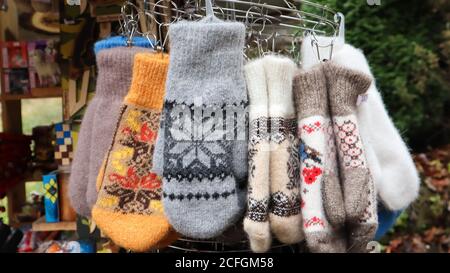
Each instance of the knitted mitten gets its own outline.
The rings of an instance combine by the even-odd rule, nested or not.
[[[368,203],[364,211],[364,213],[357,222],[352,222],[348,223],[347,228],[349,232],[348,235],[348,252],[355,252],[359,253],[368,251],[368,243],[374,239],[378,226],[377,201],[375,188],[374,183],[370,180],[369,188],[367,193],[369,197]]]
[[[99,70],[97,84],[103,87],[96,95],[100,101],[96,106],[97,109],[95,113],[91,135],[91,141],[89,175],[86,196],[88,206],[91,210],[97,199],[96,180],[106,153],[111,143],[120,113],[123,100],[129,89],[132,76],[134,57],[137,53],[149,53],[153,50],[137,47],[118,47],[105,50],[101,50],[98,55],[106,57],[99,59],[97,63],[99,67],[108,67],[108,70]]]
[[[377,227],[377,213],[376,194],[372,177],[368,168],[360,136],[358,130],[358,123],[356,117],[356,102],[359,95],[367,91],[371,83],[371,79],[363,73],[342,67],[332,62],[328,62],[323,67],[327,79],[328,89],[328,95],[330,103],[339,158],[343,192],[346,211],[347,227],[350,231],[349,238],[349,249],[356,252],[364,251],[368,242],[374,237]]]
[[[324,181],[327,177],[325,175],[327,144],[326,133],[325,129],[328,124],[328,116],[329,111],[327,98],[326,81],[321,65],[318,65],[307,71],[302,71],[295,76],[294,93],[297,111],[298,131],[301,140],[299,152],[301,161],[301,184],[302,212],[305,236],[309,249],[313,252],[345,252],[345,238],[338,230],[334,230],[328,221],[325,214],[322,198],[322,188]]]
[[[325,140],[326,144],[324,158],[324,177],[321,190],[322,193],[323,205],[326,216],[331,225],[335,228],[344,228],[346,218],[344,200],[341,183],[339,177],[339,172],[337,164],[338,161],[337,156],[337,151],[335,141],[335,137],[333,129],[333,123],[329,116],[328,111],[324,121],[324,126]]]
[[[161,177],[163,176],[164,162],[164,142],[165,138],[164,136],[165,126],[165,122],[164,111],[161,115],[159,128],[159,132],[156,140],[155,147],[153,162],[152,172],[156,173],[157,175]]]
[[[270,184],[271,202],[269,218],[272,231],[277,238],[284,243],[295,243],[303,240],[304,236],[301,221],[302,219],[300,210],[299,175],[298,139],[296,135],[296,126],[295,111],[293,102],[292,85],[294,73],[296,69],[296,64],[287,58],[275,56],[268,56],[264,58],[264,67],[266,75],[269,101],[270,131],[271,136],[270,143]]]
[[[268,125],[268,97],[266,85],[266,78],[263,65],[264,59],[259,59],[248,63],[245,67],[246,82],[249,96],[249,119],[250,123],[249,134],[248,159],[249,164],[247,212],[244,222],[244,229],[248,235],[250,242],[251,249],[255,252],[265,252],[271,247],[271,236],[268,215],[270,196],[269,172],[270,164],[270,152],[269,154],[270,145],[269,141],[270,137]]]
[[[120,115],[110,148],[105,159],[104,170],[99,174],[100,186],[99,196],[92,212],[93,218],[100,229],[116,243],[121,246],[136,251],[144,251],[152,248],[161,247],[162,243],[167,243],[177,238],[164,215],[161,200],[161,180],[151,171],[153,150],[159,124],[159,119],[162,108],[165,82],[168,64],[168,55],[136,54],[132,82],[130,90],[124,100]]]
[[[366,207],[368,200],[369,182],[371,179],[358,129],[358,124],[356,118],[356,103],[358,95],[364,93],[370,85],[371,81],[368,77],[361,73],[344,68],[330,62],[323,66],[327,78],[328,88],[328,93],[331,109],[338,152],[344,199],[347,217],[351,221],[355,221],[361,217]]]
[[[170,26],[171,55],[164,108],[163,200],[165,212],[170,222],[177,231],[187,236],[197,238],[212,238],[222,233],[225,229],[233,224],[242,216],[246,201],[246,176],[247,164],[242,160],[247,153],[247,98],[243,68],[244,25],[236,22],[224,22],[212,16],[208,16],[198,22],[180,22]]]
[[[87,217],[91,215],[91,211],[87,203],[86,196],[88,184],[89,164],[89,160],[91,144],[91,133],[93,126],[93,122],[97,105],[99,100],[92,100],[89,104],[84,114],[79,133],[73,161],[71,165],[71,174],[69,178],[69,191],[68,191],[71,204],[77,214]],[[97,90],[100,88],[97,84]]]
[[[134,47],[131,48],[123,47],[114,48],[101,50],[96,56],[98,69],[98,73],[95,96],[89,103],[85,112],[80,130],[73,163],[72,164],[69,185],[69,194],[72,205],[78,214],[85,216],[90,216],[92,207],[97,197],[95,186],[97,172],[112,138],[113,130],[119,114],[120,109],[120,105],[129,87],[134,55],[138,52],[150,52],[152,50]]]

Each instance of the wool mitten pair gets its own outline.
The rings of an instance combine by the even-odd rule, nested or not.
[[[144,251],[154,248],[164,247],[176,240],[177,236],[170,225],[164,214],[161,198],[162,192],[160,179],[155,173],[151,172],[153,151],[158,130],[164,95],[166,78],[169,59],[167,55],[157,54],[136,54],[135,59],[131,87],[123,102],[113,136],[112,143],[105,158],[104,165],[98,176],[99,195],[92,212],[93,219],[101,230],[117,244],[133,251]]]
[[[119,115],[121,103],[128,90],[130,84],[134,55],[139,52],[152,52],[151,50],[137,47],[117,47],[99,51],[96,57],[98,69],[98,75],[95,96],[90,102],[84,115],[79,134],[77,146],[72,164],[69,185],[69,196],[73,207],[78,214],[89,217],[97,196],[95,185],[98,172],[104,156],[111,141],[115,126]]]
[[[295,112],[292,100],[292,86],[293,76],[297,65],[287,58],[272,56],[265,57],[248,63],[245,68],[250,103],[249,108],[250,117],[249,142],[249,156],[248,205],[247,212],[244,222],[244,228],[249,237],[251,249],[255,252],[265,252],[271,247],[271,230],[282,243],[297,243],[304,238],[302,229],[300,209],[299,177],[298,140],[296,136],[296,127]]]
[[[243,71],[243,53],[245,29],[243,24],[235,22],[224,22],[210,15],[197,22],[180,22],[170,26],[169,35],[171,42],[171,55],[163,114],[164,118],[162,127],[164,131],[163,140],[156,144],[163,143],[162,167],[163,179],[163,201],[165,213],[174,229],[185,236],[202,239],[216,237],[241,218],[245,208],[247,169],[247,127],[248,119],[247,106],[248,102]]]
[[[363,73],[340,66],[331,61],[323,65],[323,69],[325,74],[328,87],[328,94],[333,124],[333,129],[337,146],[346,215],[347,229],[349,232],[348,250],[354,252],[365,252],[367,247],[367,243],[374,238],[378,224],[377,211],[377,203],[374,182],[367,163],[365,152],[359,131],[359,124],[356,115],[356,107],[358,96],[365,93],[371,84],[371,79]]]
[[[327,83],[321,64],[308,70],[301,71],[295,76],[294,85],[294,95],[297,112],[298,128],[298,133],[300,140],[299,154],[301,163],[301,188],[302,206],[303,226],[308,247],[313,252],[346,252],[346,239],[343,233],[345,217],[345,212],[336,165],[336,154],[331,154],[335,151],[333,130],[330,131],[330,120],[327,93]],[[334,211],[326,211],[326,203],[323,198],[326,183],[334,185],[332,194],[339,203],[327,203],[336,206],[330,208]]]
[[[373,80],[367,92],[367,99],[358,105],[356,114],[359,124],[360,133],[366,154],[368,166],[374,179],[376,190],[380,200],[388,209],[394,211],[404,209],[413,201],[417,198],[420,180],[409,150],[388,114],[381,95],[377,88],[369,65],[362,51],[348,44],[338,43],[333,48],[333,62],[342,66],[359,71],[367,75]],[[302,59],[304,68],[308,68],[314,66],[318,61],[315,53],[311,50],[310,41],[311,37],[305,37],[305,41],[302,47]],[[317,36],[321,44],[329,42],[330,38]]]

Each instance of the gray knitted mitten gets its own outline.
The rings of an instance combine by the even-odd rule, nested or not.
[[[248,118],[247,107],[248,103],[243,70],[243,53],[245,29],[244,24],[233,22],[224,22],[212,16],[208,16],[198,22],[180,22],[170,27],[171,53],[164,108],[163,189],[163,202],[165,212],[170,222],[179,233],[194,238],[211,238],[220,235],[223,231],[242,217],[246,205],[247,153],[247,128]]]

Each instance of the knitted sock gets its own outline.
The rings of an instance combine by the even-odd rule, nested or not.
[[[236,22],[224,22],[212,16],[208,16],[198,22],[181,22],[171,25],[169,33],[171,43],[171,56],[164,108],[163,200],[166,214],[170,222],[177,231],[189,237],[200,238],[211,238],[219,235],[241,217],[245,208],[246,198],[246,180],[237,178],[246,172],[247,164],[232,164],[233,160],[238,160],[237,153],[247,153],[247,146],[237,145],[236,139],[246,144],[247,132],[247,98],[243,68],[244,25]]]
[[[295,101],[297,110],[298,132],[301,142],[299,151],[301,160],[301,183],[302,213],[304,224],[304,230],[306,239],[309,249],[313,252],[345,252],[345,237],[341,236],[340,232],[334,230],[328,221],[325,214],[322,197],[322,186],[324,182],[325,176],[326,157],[325,156],[327,143],[325,130],[327,125],[328,107],[326,81],[321,65],[312,68],[308,71],[302,71],[296,75],[295,79],[294,90]]]
[[[98,89],[94,99],[99,100],[97,104],[91,133],[91,145],[89,159],[89,166],[88,183],[86,195],[87,204],[91,210],[96,202],[98,194],[96,188],[96,180],[102,163],[113,138],[114,132],[120,113],[123,100],[129,89],[131,81],[134,56],[138,53],[149,53],[153,50],[137,47],[117,47],[100,51],[97,56],[99,56],[97,63],[99,68],[97,84],[103,88]]]
[[[376,194],[372,177],[368,168],[360,136],[358,130],[358,123],[356,117],[356,103],[358,95],[365,93],[371,84],[371,79],[363,73],[339,66],[332,62],[328,62],[323,66],[327,80],[328,88],[328,95],[330,103],[334,126],[334,131],[337,143],[342,183],[348,228],[350,230],[349,239],[349,247],[350,251],[361,252],[365,251],[368,242],[373,239],[377,228],[377,213]]]
[[[164,215],[161,199],[161,181],[156,175],[150,171],[152,164],[152,156],[163,102],[164,88],[168,64],[168,55],[136,54],[131,87],[124,101],[111,146],[107,154],[104,171],[100,172],[101,178],[99,197],[92,211],[93,218],[100,229],[118,245],[136,251],[145,251],[152,248],[160,247],[162,243],[167,244],[167,241],[176,237]]]
[[[248,63],[245,67],[246,82],[249,96],[249,118],[250,124],[249,135],[248,158],[249,166],[247,212],[244,222],[244,229],[248,235],[251,249],[255,252],[265,252],[271,247],[271,236],[268,215],[270,196],[269,171],[270,165],[270,145],[269,141],[270,137],[268,125],[268,98],[265,73],[263,65],[264,59],[259,59]]]
[[[292,85],[294,73],[296,69],[296,64],[287,58],[274,56],[268,56],[264,58],[264,67],[267,80],[269,103],[270,129],[271,138],[270,143],[270,191],[271,195],[270,224],[273,233],[282,243],[296,243],[304,239],[301,221],[302,220],[300,208],[299,175],[298,139],[296,135],[296,126],[295,111],[293,102]]]
[[[103,50],[96,55],[96,59],[98,68],[98,75],[95,96],[89,103],[85,112],[80,130],[73,163],[72,164],[69,185],[69,195],[72,205],[78,214],[89,217],[97,195],[95,188],[96,173],[90,174],[90,170],[93,166],[101,163],[112,137],[113,129],[119,115],[120,105],[129,87],[131,75],[132,60],[136,52],[152,52],[148,49],[119,47],[114,49]],[[90,153],[94,153],[96,157],[92,158]],[[106,132],[97,130],[106,128]]]
[[[357,221],[363,214],[368,202],[368,196],[370,176],[369,170],[367,166],[363,148],[358,129],[358,125],[355,114],[356,112],[356,103],[358,95],[364,93],[370,85],[371,81],[368,77],[361,73],[344,68],[330,62],[323,66],[327,78],[328,88],[328,93],[334,126],[334,132],[337,144],[345,206],[348,220],[352,222]]]

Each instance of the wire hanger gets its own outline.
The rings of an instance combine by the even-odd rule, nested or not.
[[[125,1],[121,8],[121,17],[119,21],[120,28],[119,29],[120,34],[126,38],[125,43],[127,47],[132,46],[133,37],[137,32],[139,16],[139,8],[130,1]]]
[[[310,35],[311,39],[311,45],[316,51],[317,57],[320,62],[324,62],[330,60],[331,60],[333,52],[335,42],[337,35],[338,29],[332,24],[330,24],[330,27],[333,28],[333,35],[330,42],[325,44],[321,44],[318,37],[316,32],[315,29],[318,25],[324,24],[328,24],[330,22],[324,21],[319,21],[311,30],[307,32],[307,35]],[[329,48],[328,56],[327,57],[323,57],[320,50],[325,48]]]

